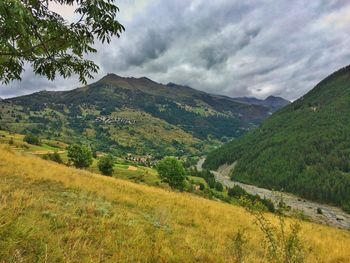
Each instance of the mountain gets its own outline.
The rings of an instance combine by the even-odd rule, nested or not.
[[[281,189],[315,200],[341,205],[345,210],[350,212],[350,85],[350,65],[334,73],[322,81],[312,90],[307,94],[270,117],[259,127],[251,131],[240,139],[231,141],[209,155],[204,166],[214,170],[224,163],[238,162],[231,174],[234,179],[247,183],[274,189]]]
[[[252,97],[242,97],[234,98],[234,100],[240,102],[249,104],[254,105],[260,105],[270,109],[273,112],[275,112],[290,104],[291,102],[281,97],[271,96],[270,96],[265,99],[266,100],[262,100]]]
[[[208,140],[221,140],[227,138],[234,138],[240,136],[269,116],[269,109],[262,106],[238,102],[228,97],[210,94],[187,87],[170,83],[166,85],[161,84],[144,77],[140,78],[126,78],[113,74],[109,74],[97,82],[87,86],[68,91],[42,91],[30,95],[7,99],[0,103],[1,116],[0,123],[0,129],[21,133],[32,133],[70,143],[80,141],[84,141],[91,144],[94,149],[104,151],[130,152],[140,154],[171,155],[196,154],[206,149]]]
[[[0,261],[5,262],[190,262],[237,262],[237,254],[247,262],[272,262],[267,256],[264,244],[264,234],[255,223],[254,217],[238,206],[201,198],[199,196],[151,187],[71,168],[28,155],[16,153],[7,146],[0,145],[0,190],[1,194],[0,205],[1,240]],[[304,221],[298,221],[301,229],[303,246],[305,244],[308,262],[346,262],[350,255],[349,248],[350,232]],[[275,224],[278,218],[270,213],[267,218]],[[293,220],[286,218],[285,222],[288,226]],[[291,243],[288,230],[286,239]],[[299,246],[298,239],[291,240]],[[332,249],[328,249],[331,243]]]

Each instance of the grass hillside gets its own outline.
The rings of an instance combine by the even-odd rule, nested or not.
[[[247,130],[259,123],[269,115],[269,109],[264,106],[241,103],[227,97],[208,94],[191,88],[174,84],[163,85],[145,78],[123,78],[114,74],[110,74],[95,83],[84,87],[68,91],[52,92],[44,91],[25,96],[8,99],[0,102],[0,129],[23,134],[33,133],[39,136],[71,143],[82,141],[89,142],[95,150],[122,153],[151,154],[160,156],[173,155],[179,156],[196,154],[206,150],[208,145],[244,134]]]
[[[280,189],[300,195],[310,199],[341,205],[345,210],[350,212],[350,152],[349,148],[350,142],[350,67],[346,67],[331,75],[321,82],[310,92],[292,104],[286,107],[269,118],[258,128],[253,130],[241,139],[230,142],[209,155],[205,164],[207,168],[216,169],[220,164],[238,162],[232,173],[234,179],[247,183],[269,188]]]
[[[39,145],[30,144],[24,141],[24,135],[11,133],[0,130],[0,144],[7,145],[11,150],[37,156],[44,159],[49,154],[58,153],[63,163],[68,165],[68,153],[67,149],[68,145],[59,141],[43,139],[41,140]],[[115,158],[115,163],[113,169],[112,177],[126,179],[136,182],[156,186],[162,186],[164,185],[158,175],[156,170],[154,168],[148,167],[143,164],[136,162],[126,160],[123,158]],[[98,168],[98,158],[93,158],[93,163],[88,169],[90,172],[101,173]]]
[[[259,229],[253,222],[253,217],[240,207],[212,201],[182,193],[177,193],[150,187],[74,169],[11,151],[8,147],[0,146],[0,262],[235,262],[237,243],[235,237],[238,230],[244,230],[247,242],[243,251],[246,262],[269,262],[261,245],[263,237]],[[301,238],[307,249],[307,262],[347,262],[350,257],[349,245],[350,239],[350,232],[305,222],[301,222]],[[266,215],[273,223],[277,223],[276,219],[271,215]]]
[[[61,154],[64,154],[68,145],[62,142],[53,140],[42,139],[40,145],[35,145],[24,142],[24,138],[25,136],[20,134],[10,133],[9,132],[0,130],[0,143],[2,144],[6,144],[10,145],[12,149],[16,149],[17,151],[34,154],[35,155],[43,155],[47,153],[52,153],[57,152]]]

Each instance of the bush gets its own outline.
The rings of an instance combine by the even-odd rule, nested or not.
[[[244,189],[237,185],[233,186],[232,188],[228,189],[228,195],[231,197],[235,197],[240,198],[238,197],[244,196],[248,194]]]
[[[185,185],[186,173],[184,168],[181,162],[175,158],[173,157],[166,157],[166,158],[160,161],[157,165],[157,170],[161,178],[170,185],[170,187],[177,189],[183,190]]]
[[[264,236],[264,243],[268,258],[268,262],[275,263],[285,262],[286,263],[301,263],[305,262],[306,254],[306,250],[304,245],[300,237],[300,225],[297,223],[291,223],[289,227],[286,226],[284,215],[285,211],[283,207],[278,211],[280,212],[278,217],[279,221],[277,226],[271,223],[265,216],[261,211],[255,209],[252,201],[243,198],[242,203],[247,211],[254,216],[256,225],[258,225]]]
[[[215,187],[216,190],[220,192],[223,192],[224,188],[222,184],[220,182],[216,182]]]
[[[247,246],[248,240],[245,233],[245,230],[238,230],[233,237],[231,247],[232,245],[232,252],[234,256],[235,262],[240,263],[244,262],[244,258],[247,252]]]
[[[56,162],[60,164],[64,163],[63,162],[60,155],[56,152],[52,153],[51,153],[43,155],[42,159],[43,157],[43,159],[52,161]]]
[[[347,213],[350,214],[350,202],[349,202],[347,203],[346,203],[342,205],[342,209]]]
[[[89,167],[92,163],[92,154],[91,150],[88,146],[84,145],[81,145],[75,144],[68,147],[68,155],[69,161],[73,163],[75,167],[80,168],[84,168]]]
[[[269,199],[263,198],[263,199],[258,195],[254,195],[250,194],[247,192],[241,187],[237,185],[236,185],[228,190],[228,194],[230,197],[239,199],[243,197],[247,199],[256,204],[257,208],[263,208],[264,210],[266,209],[271,212],[275,212],[275,207],[273,202]]]
[[[216,180],[215,179],[214,174],[212,174],[209,170],[205,170],[199,171],[195,168],[193,169],[188,169],[188,173],[192,176],[204,178],[207,183],[210,189],[211,188],[215,188],[216,184]]]
[[[270,200],[272,199],[268,199],[264,198],[265,199],[261,199],[260,202],[267,208],[269,212],[273,212],[272,213],[276,211],[275,208],[274,203]]]
[[[26,135],[23,139],[23,141],[29,144],[34,145],[40,145],[40,141],[39,137],[38,137],[34,135]]]
[[[107,155],[102,157],[101,157],[98,162],[98,167],[100,171],[103,175],[111,176],[113,174],[114,168],[113,170],[114,164],[114,159],[112,155]]]

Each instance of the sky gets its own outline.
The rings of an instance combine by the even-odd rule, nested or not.
[[[120,8],[120,13],[116,19],[124,25],[126,30],[119,39],[114,39],[110,45],[96,44],[99,53],[87,56],[100,66],[100,71],[90,83],[95,82],[108,73],[113,73],[127,77],[140,77],[145,76],[155,81],[165,84],[169,82],[185,85],[214,94],[221,94],[233,97],[246,96],[264,98],[270,95],[281,96],[292,101],[303,95],[329,74],[350,63],[350,0],[218,0],[212,1],[198,0],[120,0],[115,2]],[[76,77],[66,79],[58,78],[52,82],[34,74],[28,65],[21,82],[15,81],[6,86],[0,84],[0,97],[4,98],[27,94],[42,90],[66,90],[82,86]],[[54,10],[69,20],[74,20],[74,7],[51,6]]]

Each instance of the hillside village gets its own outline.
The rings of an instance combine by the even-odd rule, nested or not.
[[[115,117],[101,116],[97,116],[95,120],[96,123],[112,124],[125,125],[132,125],[136,124],[136,120],[119,117]]]
[[[142,156],[134,155],[129,153],[125,158],[125,160],[135,162],[148,166],[154,166],[156,165],[156,161],[155,159],[152,155],[148,154]]]

